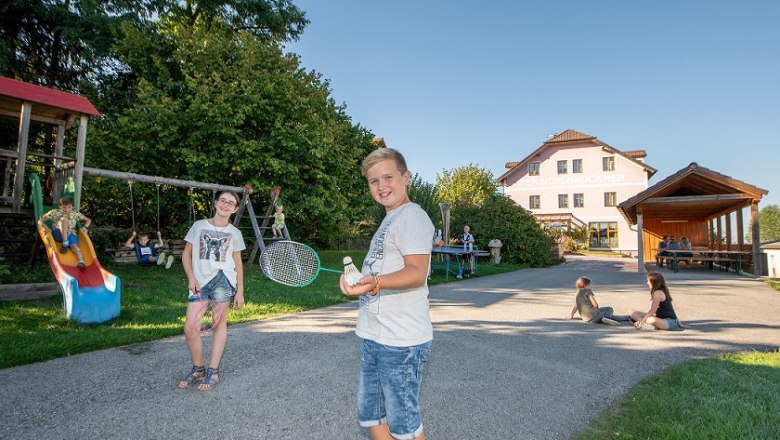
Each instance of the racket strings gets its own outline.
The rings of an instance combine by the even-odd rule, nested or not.
[[[319,258],[308,246],[294,242],[279,242],[267,247],[261,256],[260,261],[261,268],[265,275],[276,282],[295,287],[307,285],[315,279],[320,269]]]
[[[213,300],[203,301],[197,316],[201,318],[193,322],[193,326],[202,333],[206,333],[212,330],[222,318],[226,309],[223,304]],[[211,319],[207,321],[207,314],[209,306],[211,307]],[[198,292],[198,296],[200,297],[200,292]]]

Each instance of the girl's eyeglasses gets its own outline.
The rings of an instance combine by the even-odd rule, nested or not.
[[[228,199],[220,198],[217,201],[225,205],[230,206],[235,206],[236,204],[237,203],[233,201]]]

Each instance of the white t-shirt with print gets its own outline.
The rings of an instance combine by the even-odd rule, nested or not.
[[[237,275],[233,253],[242,251],[246,248],[241,231],[231,224],[223,228],[218,228],[210,224],[208,220],[198,220],[191,226],[184,240],[192,245],[192,263],[193,275],[202,287],[222,270],[233,287],[237,287]]]
[[[422,286],[410,289],[394,290],[383,288],[376,296],[361,295],[356,333],[359,337],[392,346],[410,346],[417,345],[433,340],[433,333],[429,310],[427,279]],[[388,213],[373,237],[369,251],[363,263],[362,273],[366,275],[371,274],[379,276],[396,272],[404,267],[403,257],[407,255],[425,254],[430,255],[432,248],[431,237],[434,231],[433,225],[427,214],[418,204],[407,203]]]

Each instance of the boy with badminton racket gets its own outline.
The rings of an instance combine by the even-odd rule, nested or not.
[[[433,334],[429,310],[427,278],[432,247],[433,225],[425,211],[418,205],[410,201],[407,191],[411,177],[404,158],[398,151],[388,148],[379,148],[364,158],[361,171],[366,178],[372,198],[386,208],[386,215],[371,241],[371,245],[362,267],[363,277],[351,287],[343,275],[340,280],[341,291],[347,295],[361,297],[356,333],[363,340],[358,395],[358,416],[360,425],[367,428],[373,439],[425,439],[420,414],[420,398],[421,373],[430,353]]]
[[[189,230],[185,238],[186,243],[182,256],[182,262],[188,281],[189,294],[184,329],[185,338],[193,363],[192,371],[177,384],[181,388],[187,388],[198,382],[197,389],[203,391],[213,388],[219,380],[219,366],[227,338],[226,311],[232,296],[234,309],[240,309],[244,304],[243,270],[241,251],[246,248],[241,231],[230,223],[230,216],[238,210],[239,196],[230,190],[219,193],[215,201],[215,213],[213,218],[196,221]],[[205,365],[201,332],[201,322],[209,304],[212,308],[212,341],[211,356],[208,369]]]

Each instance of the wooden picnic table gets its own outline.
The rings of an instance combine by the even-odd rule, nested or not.
[[[689,264],[695,261],[699,261],[706,265],[709,269],[714,270],[716,262],[718,266],[727,270],[732,266],[736,274],[741,274],[742,256],[751,254],[749,252],[733,250],[716,250],[704,249],[682,250],[667,250],[665,256],[660,256],[661,260],[666,259],[669,267],[676,273],[679,271],[679,263],[683,261]]]

